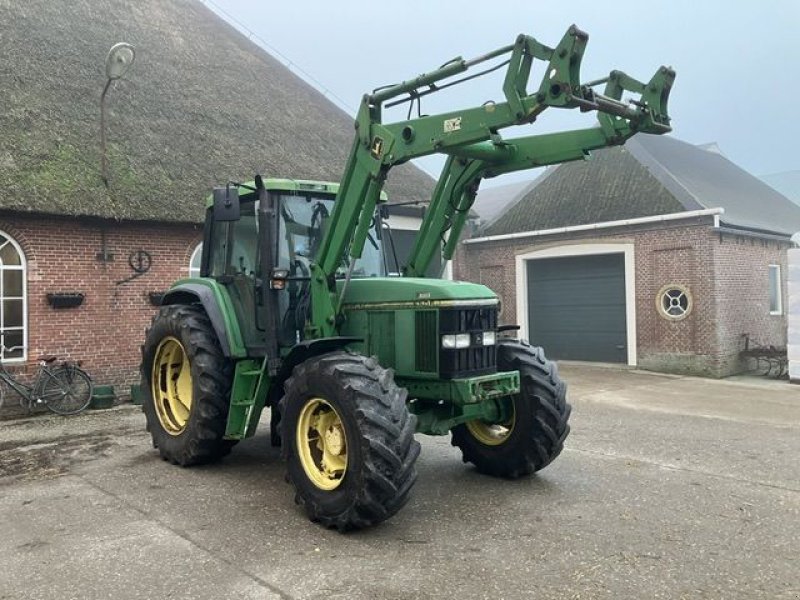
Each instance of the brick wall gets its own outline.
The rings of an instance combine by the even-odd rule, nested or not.
[[[718,237],[712,247],[716,267],[717,335],[716,363],[720,373],[728,374],[741,371],[753,366],[741,362],[739,352],[743,346],[743,335],[749,335],[751,341],[759,344],[787,347],[787,325],[786,310],[788,293],[787,284],[788,264],[787,260],[789,243],[730,234],[724,234]],[[781,265],[783,315],[771,315],[769,308],[768,267],[771,263]]]
[[[692,221],[680,221],[639,231],[636,235],[636,260],[638,365],[643,368],[661,371],[716,376],[715,363],[715,333],[716,309],[714,298],[714,277],[713,256],[709,246],[714,244],[708,217]],[[684,319],[676,321],[665,319],[657,307],[660,291],[667,285],[684,286],[692,297],[690,311]]]
[[[16,216],[0,216],[0,229],[17,241],[23,249],[27,263],[28,328],[28,364],[15,370],[31,373],[39,355],[47,353],[81,361],[98,384],[116,384],[118,394],[127,394],[129,384],[138,380],[138,367],[144,332],[156,311],[147,293],[165,291],[176,278],[187,276],[190,254],[203,235],[201,226],[107,222],[61,218],[22,217]],[[85,296],[84,304],[75,308],[53,309],[45,297],[51,292],[82,292]],[[134,273],[128,262],[129,255],[143,249],[153,258],[149,272],[125,283]],[[113,255],[113,261],[104,262],[96,257],[104,248],[103,235],[107,252]]]
[[[763,343],[785,344],[786,317],[768,315],[767,264],[786,264],[786,244],[719,234],[712,226],[712,216],[692,219],[601,230],[462,245],[456,256],[454,275],[458,279],[485,283],[497,292],[503,302],[502,323],[515,323],[517,319],[515,256],[533,251],[566,244],[613,243],[634,243],[636,288],[637,361],[639,366],[653,370],[719,377],[737,372],[747,367],[739,361],[738,354],[742,347],[742,333],[748,333]],[[681,321],[670,321],[661,316],[656,305],[657,292],[666,284],[679,284],[689,289],[693,302],[691,312]]]

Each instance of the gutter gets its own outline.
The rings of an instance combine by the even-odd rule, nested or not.
[[[487,242],[553,235],[575,232],[579,232],[635,225],[690,219],[705,216],[714,216],[714,228],[720,228],[720,215],[724,214],[724,208],[711,208],[698,210],[636,218],[556,228],[513,233],[482,237],[465,240],[464,244],[482,243]]]
[[[722,227],[716,227],[721,235],[726,234],[769,240],[784,242],[791,242],[791,235],[753,229],[741,228],[733,226],[724,226]]]

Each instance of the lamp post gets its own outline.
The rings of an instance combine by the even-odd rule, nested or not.
[[[105,68],[107,81],[101,95],[101,117],[100,121],[101,135],[101,177],[107,188],[108,186],[107,160],[106,145],[106,114],[105,99],[112,82],[124,76],[129,70],[134,61],[135,53],[133,46],[131,44],[120,42],[111,47],[107,55]]]

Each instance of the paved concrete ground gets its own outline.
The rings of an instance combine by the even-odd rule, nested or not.
[[[0,423],[0,599],[139,598],[563,598],[800,598],[800,388],[788,384],[711,381],[567,364],[561,371],[570,384],[574,428],[563,456],[539,475],[522,481],[492,480],[463,465],[446,438],[424,438],[415,495],[399,515],[377,528],[344,536],[310,524],[294,505],[277,451],[270,447],[266,429],[241,445],[220,465],[185,470],[163,463],[149,446],[140,412],[128,407],[66,420],[50,417]]]

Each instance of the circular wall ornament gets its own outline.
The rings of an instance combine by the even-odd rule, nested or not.
[[[666,319],[674,321],[681,320],[688,316],[692,310],[693,306],[693,300],[689,289],[685,286],[677,284],[669,284],[662,287],[659,291],[656,297],[656,305],[659,313]]]
[[[144,274],[150,270],[152,263],[152,258],[148,251],[139,249],[130,253],[128,259],[129,265],[134,272],[138,274]]]

